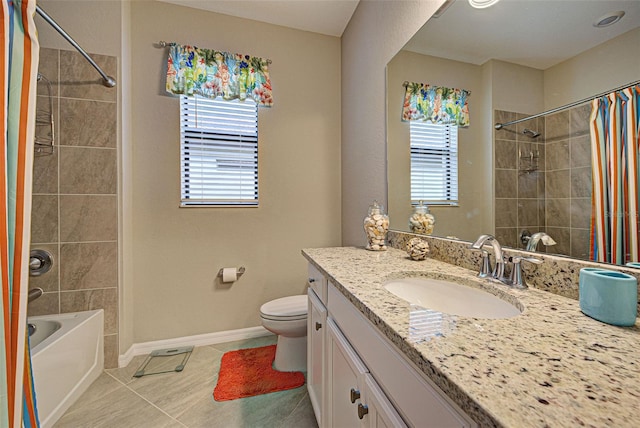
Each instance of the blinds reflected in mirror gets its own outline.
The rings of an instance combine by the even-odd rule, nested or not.
[[[411,199],[412,205],[416,205],[419,201],[423,201],[429,205],[458,205],[458,174],[457,149],[458,131],[456,125],[433,124],[429,122],[411,121],[410,126],[411,178]]]

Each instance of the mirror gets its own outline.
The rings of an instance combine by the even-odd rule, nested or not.
[[[458,206],[428,205],[436,220],[433,236],[452,236],[472,242],[482,233],[493,233],[504,246],[525,249],[527,240],[521,240],[521,233],[547,232],[557,244],[546,246],[541,240],[536,250],[588,260],[591,193],[590,142],[588,123],[591,105],[587,103],[495,130],[493,125],[524,118],[584,100],[640,80],[640,57],[635,54],[640,43],[640,1],[579,0],[567,2],[536,0],[503,0],[487,9],[473,9],[466,0],[446,1],[440,9],[387,65],[387,153],[388,207],[391,229],[410,232],[408,219],[413,213],[410,190],[409,122],[400,121],[406,81],[469,90],[470,127],[458,128]],[[615,11],[626,11],[618,23],[601,28],[594,26],[594,22]]]

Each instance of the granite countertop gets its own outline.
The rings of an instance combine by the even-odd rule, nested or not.
[[[304,249],[302,254],[324,273],[353,304],[366,317],[480,426],[535,427],[555,426],[634,427],[640,425],[640,321],[632,327],[621,328],[602,323],[581,314],[578,301],[532,288],[517,290],[476,277],[476,272],[432,259],[417,262],[409,259],[403,251],[391,248],[383,253],[352,247]],[[492,320],[443,315],[438,331],[420,332],[411,327],[410,314],[420,310],[382,288],[384,282],[389,279],[420,275],[434,278],[453,279],[457,282],[484,288],[524,310],[515,318]]]

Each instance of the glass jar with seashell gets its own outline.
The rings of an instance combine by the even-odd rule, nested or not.
[[[376,251],[383,251],[387,250],[386,241],[386,237],[389,226],[389,221],[388,217],[384,212],[383,207],[375,201],[368,209],[368,215],[364,220],[364,229],[368,242],[366,248],[367,250]]]

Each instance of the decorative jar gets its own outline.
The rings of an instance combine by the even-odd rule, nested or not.
[[[428,206],[424,205],[423,201],[419,201],[419,204],[415,208],[413,213],[409,220],[409,227],[411,232],[417,234],[432,235],[435,224],[435,218],[429,211]]]
[[[388,250],[385,241],[389,226],[389,220],[387,215],[385,215],[383,207],[375,201],[368,209],[368,215],[364,220],[364,228],[368,241],[366,248],[367,250],[378,251],[383,251]]]

